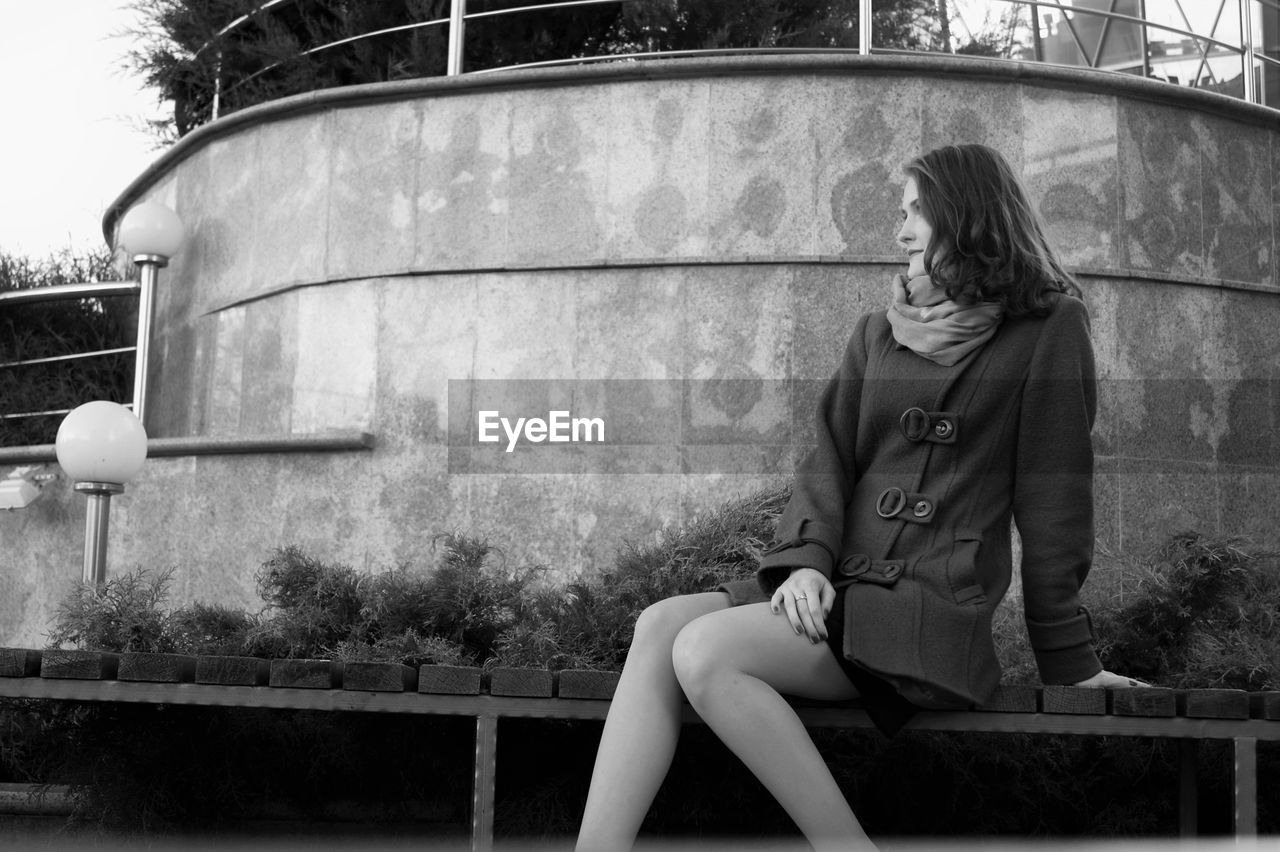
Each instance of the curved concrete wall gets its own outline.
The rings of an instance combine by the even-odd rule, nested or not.
[[[1278,364],[1275,258],[1276,113],[1230,100],[1116,75],[934,57],[813,57],[642,63],[425,81],[318,93],[235,114],[189,136],[127,190],[106,220],[109,233],[122,209],[145,196],[173,205],[187,224],[191,240],[162,277],[147,428],[153,437],[284,437],[342,430],[374,433],[371,452],[156,459],[115,506],[111,567],[177,565],[176,596],[253,605],[252,573],[274,545],[297,542],[319,555],[371,569],[429,560],[431,534],[452,529],[489,534],[514,560],[546,562],[567,575],[609,559],[617,546],[788,474],[806,444],[815,389],[834,367],[856,316],[886,304],[886,281],[901,266],[894,240],[903,161],[937,144],[979,140],[1003,151],[1024,176],[1067,263],[1079,272],[1092,313],[1104,397],[1097,439],[1099,541],[1110,550],[1146,549],[1183,526],[1271,537],[1280,488],[1272,380]],[[31,642],[48,626],[51,603],[79,573],[79,498],[61,481],[35,507],[0,518],[0,643]],[[534,415],[564,404],[610,422],[610,448],[542,447],[540,456],[469,445],[475,409],[496,399]]]

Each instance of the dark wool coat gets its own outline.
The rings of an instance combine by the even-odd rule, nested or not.
[[[842,632],[845,656],[893,684],[908,699],[925,707],[961,706],[988,701],[1001,676],[992,640],[992,614],[1012,582],[1011,517],[1022,542],[1021,574],[1027,631],[1044,684],[1066,684],[1086,679],[1102,669],[1091,643],[1091,625],[1077,595],[1091,564],[1093,541],[1093,458],[1090,434],[1096,410],[1096,380],[1086,309],[1080,300],[1061,295],[1048,316],[1007,319],[989,342],[951,367],[942,367],[897,344],[883,311],[859,319],[838,372],[825,389],[818,410],[816,447],[797,468],[793,494],[778,524],[776,542],[763,556],[756,585],[748,581],[725,586],[736,602],[766,599],[795,567],[814,567],[847,596]]]

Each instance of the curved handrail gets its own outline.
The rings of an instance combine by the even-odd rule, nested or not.
[[[1142,74],[1150,74],[1150,56],[1147,49],[1149,31],[1193,40],[1200,64],[1188,85],[1194,89],[1207,69],[1211,80],[1217,82],[1209,62],[1215,48],[1240,59],[1245,100],[1259,103],[1252,74],[1243,71],[1260,65],[1280,67],[1280,59],[1254,52],[1251,13],[1253,4],[1280,9],[1276,0],[1219,0],[1220,6],[1209,35],[1195,32],[1180,5],[1185,28],[1114,10],[1070,5],[1062,0],[997,0],[1007,6],[1057,11],[1069,27],[1077,15],[1102,19],[1107,27],[1113,23],[1142,28]],[[461,32],[466,22],[515,14],[540,13],[573,7],[628,3],[636,0],[561,0],[470,12],[466,11],[466,0],[451,0],[451,16],[389,27],[306,48],[296,56],[309,56],[347,45],[392,34],[452,24]],[[868,53],[894,50],[869,43],[868,26],[861,27],[859,48],[820,48],[746,47],[697,50],[625,52],[518,63],[464,73],[491,73],[503,70],[631,59],[729,54],[806,52],[811,53]],[[299,4],[306,0],[267,0],[248,13],[233,20],[194,53],[199,56],[230,33],[252,21],[254,17],[287,4]],[[1215,35],[1224,12],[1231,5],[1241,10],[1241,36],[1238,44]],[[221,97],[281,66],[282,62],[274,62],[223,87],[220,73],[215,89],[215,114]],[[462,51],[463,39],[451,33],[447,74],[463,73]],[[1083,65],[1096,68],[1106,36],[1105,28],[1092,58],[1072,26],[1071,33]],[[875,0],[860,0],[860,17],[870,21]],[[1064,64],[1024,58],[1016,61],[1032,61],[1048,64]],[[1198,58],[1193,53],[1185,58],[1193,62]],[[1081,67],[1080,63],[1066,63],[1070,67]]]

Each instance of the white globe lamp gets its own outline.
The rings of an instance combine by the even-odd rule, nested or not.
[[[111,496],[124,492],[124,486],[141,472],[147,453],[147,435],[140,420],[124,406],[109,401],[92,401],[79,406],[66,416],[59,427],[55,444],[57,459],[64,471],[74,482],[74,489],[88,496],[83,581],[99,589],[105,581],[106,550]]]
[[[149,262],[157,263],[162,266],[179,251],[184,240],[184,229],[181,220],[173,210],[157,202],[147,201],[134,206],[124,216],[119,224],[118,241],[137,263],[140,258],[147,258]]]
[[[117,244],[123,248],[139,268],[139,312],[133,400],[133,411],[139,420],[145,422],[146,388],[149,363],[149,341],[154,313],[154,298],[159,272],[180,249],[185,237],[183,223],[174,211],[158,202],[146,201],[134,206],[121,218],[117,234]]]

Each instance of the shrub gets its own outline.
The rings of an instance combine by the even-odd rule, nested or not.
[[[264,562],[257,580],[266,607],[259,617],[201,603],[166,615],[161,609],[170,573],[135,572],[110,579],[100,598],[79,587],[63,604],[52,639],[108,650],[172,650],[190,653],[253,653],[421,663],[620,668],[639,612],[655,600],[750,576],[789,495],[781,488],[748,496],[661,533],[652,545],[627,544],[607,570],[560,586],[548,584],[541,566],[512,566],[486,541],[454,533],[436,538],[438,562],[426,570],[403,566],[369,575],[313,558],[295,547],[280,548]],[[328,715],[185,709],[59,706],[39,726],[15,707],[6,736],[29,738],[35,745],[0,746],[0,766],[14,778],[54,777],[79,786],[83,812],[118,825],[204,823],[260,801],[305,802],[351,788],[350,766],[359,764],[361,792],[412,783],[423,760],[437,761],[456,787],[464,787],[470,736],[462,727],[415,745],[440,751],[428,755],[383,747],[379,723]],[[1132,739],[906,732],[889,742],[872,732],[818,730],[814,739],[872,834],[1158,834],[1174,825],[1169,789],[1179,760],[1175,743]],[[1169,686],[1277,689],[1280,594],[1276,555],[1242,541],[1185,533],[1174,536],[1150,563],[1100,551],[1101,568],[1085,588],[1107,667]],[[507,726],[499,831],[524,836],[561,836],[572,831],[584,796],[598,729],[590,723],[527,722]],[[709,731],[689,729],[646,826],[664,834],[787,834],[793,831],[785,815]],[[995,633],[1007,681],[1034,681],[1036,674],[1016,594],[996,612]],[[1204,795],[1225,797],[1230,786],[1209,743]],[[1277,772],[1277,753],[1259,752],[1259,773],[1266,780]],[[313,747],[329,750],[300,774],[295,761]],[[1280,815],[1262,806],[1261,830],[1274,830]],[[1225,828],[1207,810],[1201,821],[1206,830]],[[197,780],[182,773],[191,764],[205,771]]]
[[[153,574],[142,568],[109,578],[98,593],[92,584],[78,583],[57,608],[55,628],[48,635],[51,647],[73,644],[95,650],[157,652],[170,651],[172,647],[165,630],[166,617],[160,606],[166,598],[173,568]]]
[[[1207,687],[1270,690],[1280,688],[1280,573],[1275,552],[1260,551],[1243,538],[1213,538],[1194,532],[1176,533],[1159,552],[1155,564],[1141,569],[1138,598],[1122,607],[1098,614],[1099,632],[1105,637],[1102,652],[1119,670],[1159,685],[1178,688]]]
[[[223,655],[234,656],[244,654],[248,643],[248,636],[257,623],[255,616],[222,605],[197,602],[175,611],[165,619],[164,632],[169,646],[186,654],[199,655]]]

